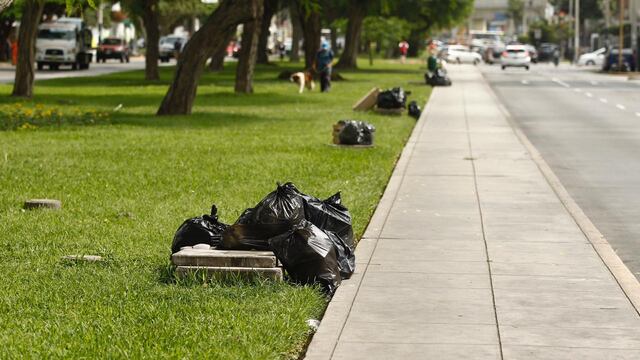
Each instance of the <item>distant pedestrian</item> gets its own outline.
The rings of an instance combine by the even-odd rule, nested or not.
[[[286,53],[286,48],[284,43],[280,42],[278,46],[278,49],[280,60],[283,61],[285,57]]]
[[[329,47],[329,45],[327,42],[323,42],[320,49],[316,55],[316,70],[320,76],[321,90],[323,92],[329,92],[331,85],[331,77],[332,63],[334,58],[334,54]]]
[[[409,43],[408,42],[403,40],[398,45],[401,56],[401,63],[404,64],[406,60],[406,58],[408,51],[409,47]]]

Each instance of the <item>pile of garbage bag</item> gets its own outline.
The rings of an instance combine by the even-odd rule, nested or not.
[[[439,67],[435,72],[431,73],[429,72],[425,73],[425,80],[427,85],[436,86],[451,86],[452,83],[445,70]]]
[[[421,109],[419,105],[418,106],[416,101],[411,101],[408,106],[408,114],[413,117],[417,120],[420,118],[421,114]]]
[[[410,93],[406,92],[400,87],[396,87],[389,90],[382,91],[378,94],[377,99],[377,107],[383,109],[393,109],[406,108],[407,97]]]
[[[371,124],[367,122],[354,120],[341,120],[333,127],[339,129],[337,135],[337,144],[348,145],[372,145],[374,140],[375,127]]]
[[[282,264],[290,279],[294,282],[302,284],[320,284],[325,293],[332,295],[340,284],[342,279],[349,279],[355,270],[354,239],[351,216],[347,208],[342,204],[339,192],[324,200],[302,193],[291,183],[285,183],[269,194],[255,206],[244,211],[234,224],[228,225],[218,223],[214,205],[211,214],[185,221],[176,233],[172,247],[173,252],[179,251],[182,246],[188,246],[197,243],[205,243],[220,249],[233,250],[271,250]]]

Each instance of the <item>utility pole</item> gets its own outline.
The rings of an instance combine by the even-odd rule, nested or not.
[[[629,7],[629,16],[631,32],[630,31],[631,43],[631,48],[633,52],[634,56],[634,64],[635,71],[638,71],[638,65],[639,67],[638,58],[638,50],[637,27],[637,0],[630,0]]]
[[[624,0],[619,0],[619,40],[618,63],[618,71],[622,71],[623,58],[624,40]]]
[[[580,0],[575,0],[574,13],[575,11],[574,20],[574,63],[577,64],[579,56],[580,42]]]

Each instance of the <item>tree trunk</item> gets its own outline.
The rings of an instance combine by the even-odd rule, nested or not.
[[[159,80],[158,60],[159,56],[159,25],[158,0],[144,0],[143,9],[143,19],[146,36],[145,73],[145,80]]]
[[[254,70],[257,58],[258,42],[260,34],[262,14],[259,14],[260,17],[252,21],[245,23],[243,29],[242,40],[238,64],[236,69],[235,92],[238,93],[253,93],[253,78]]]
[[[225,41],[225,37],[231,28],[235,29],[238,24],[248,22],[257,18],[262,12],[262,0],[236,0],[232,1],[223,1],[209,17],[203,25],[192,37],[185,47],[183,52],[178,61],[173,81],[157,112],[158,115],[167,115],[190,114],[196,94],[198,81],[202,74],[206,61],[211,55],[219,44]]]
[[[225,40],[218,45],[211,56],[211,60],[209,66],[209,70],[214,72],[218,72],[223,70],[224,66],[224,60],[227,54],[227,47],[230,42],[233,38],[236,32],[236,28],[234,27],[229,30],[225,35]]]
[[[330,36],[331,48],[336,55],[338,52],[338,46],[337,37],[338,39],[337,32],[337,28],[333,26],[329,27],[331,34]]]
[[[292,41],[290,59],[291,62],[300,62],[300,41],[302,37],[302,26],[300,23],[300,18],[298,10],[296,6],[292,4],[289,8],[292,28]]]
[[[303,46],[305,55],[305,68],[310,70],[314,66],[316,54],[319,51],[321,43],[321,36],[320,13],[313,11],[307,14],[305,10],[299,7],[298,11],[300,18],[304,42]]]
[[[361,2],[352,2],[352,4],[349,8],[347,29],[345,39],[345,47],[335,67],[345,69],[357,69],[357,59],[359,44],[362,28],[363,21],[366,15],[366,6]]]
[[[417,30],[413,29],[415,30],[411,30],[408,40],[409,46],[410,44],[407,54],[407,56],[414,57],[418,56],[418,53],[421,48],[423,44],[423,37],[424,31]]]
[[[23,12],[18,37],[18,57],[16,67],[14,86],[12,96],[23,97],[32,97],[33,91],[34,78],[35,44],[37,32],[37,28],[41,19],[44,6],[44,1],[38,0],[25,0],[23,7]]]
[[[257,47],[257,63],[262,64],[268,64],[269,60],[268,55],[268,44],[269,36],[271,35],[269,30],[272,18],[277,10],[278,2],[277,0],[265,0],[264,5],[264,12],[263,14],[260,28],[259,39]]]

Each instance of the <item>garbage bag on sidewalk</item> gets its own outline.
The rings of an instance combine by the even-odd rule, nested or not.
[[[450,86],[452,83],[450,79],[447,75],[445,70],[441,69],[437,69],[435,73],[429,74],[431,73],[425,73],[425,80],[428,85],[435,86]]]
[[[341,282],[341,277],[334,245],[327,232],[323,231],[308,221],[303,220],[284,233],[269,239],[270,247],[287,272],[293,282],[304,284],[319,283],[328,295],[332,296]]]
[[[400,87],[396,87],[389,90],[386,90],[379,93],[377,99],[377,107],[383,109],[391,109],[406,108],[406,103],[407,95],[404,90]]]
[[[418,106],[416,101],[411,101],[408,106],[408,114],[416,119],[416,120],[420,118],[421,112],[421,108]]]
[[[373,145],[375,127],[367,122],[352,120],[341,120],[337,123],[342,127],[338,134],[340,144],[347,145]]]
[[[217,247],[221,241],[222,233],[229,226],[218,221],[217,210],[216,206],[212,204],[211,214],[185,220],[180,226],[175,233],[171,249],[172,253],[178,252],[182,247],[189,246],[193,246],[197,244],[207,244],[213,247]]]

